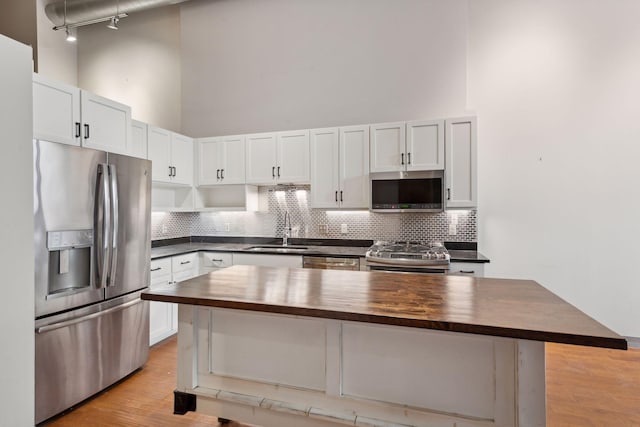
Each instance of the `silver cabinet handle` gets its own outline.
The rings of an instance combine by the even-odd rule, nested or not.
[[[401,165],[402,165],[406,164],[404,162],[404,153],[401,153]]]
[[[84,124],[84,128],[85,132],[84,139],[89,139],[90,137],[90,128],[89,124]]]
[[[188,264],[192,262],[190,261],[184,261],[179,264],[183,265]]]
[[[38,335],[44,333],[69,326],[89,320],[93,319],[118,311],[125,309],[132,306],[143,302],[143,300],[138,298],[138,299],[101,311],[77,318],[72,319],[37,328],[35,331]]]
[[[343,192],[341,189],[340,194],[340,202],[343,202]]]
[[[221,179],[224,180],[224,169],[221,169],[220,172]]]
[[[408,163],[406,164],[410,165],[411,163],[411,154],[409,151],[407,154],[408,159]]]
[[[217,169],[217,180],[221,179],[220,178],[220,169]]]
[[[161,267],[156,267],[158,268],[153,268],[150,270],[151,272],[158,271],[162,269]]]
[[[223,262],[223,259],[213,259],[212,257],[211,261],[214,262]]]
[[[173,167],[173,176],[176,177],[177,173],[177,168],[175,167]]]
[[[280,175],[280,166],[278,166],[277,169],[277,176],[279,179]]]
[[[450,188],[447,188],[447,200],[451,200],[451,192]]]
[[[77,138],[81,137],[81,123],[79,122],[75,122],[75,137]]]
[[[335,191],[335,201],[337,204],[338,200],[338,191]]]
[[[466,274],[473,274],[476,272],[473,270],[459,270],[459,273]]]
[[[167,168],[169,169],[168,176],[171,177],[172,175],[172,167],[170,166]]]
[[[272,169],[272,177],[275,178],[275,166],[273,166]]]

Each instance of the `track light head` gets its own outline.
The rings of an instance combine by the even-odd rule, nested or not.
[[[119,20],[118,16],[113,16],[107,26],[107,28],[115,30],[118,30],[118,24]]]

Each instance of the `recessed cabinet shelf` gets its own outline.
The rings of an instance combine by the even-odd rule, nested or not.
[[[154,182],[152,186],[152,211],[177,212],[185,212],[194,211],[194,191],[192,186],[179,186],[168,184],[163,184]]]
[[[207,187],[205,186],[198,187],[195,194],[196,198],[195,211],[255,211],[259,210],[259,206],[258,187],[249,185],[219,185]]]

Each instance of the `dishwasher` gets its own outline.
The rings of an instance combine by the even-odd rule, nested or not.
[[[325,269],[342,270],[360,270],[360,259],[351,257],[336,257],[314,256],[303,256],[303,268]]]

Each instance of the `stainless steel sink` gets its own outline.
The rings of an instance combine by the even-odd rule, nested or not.
[[[263,246],[253,246],[246,249],[247,251],[258,252],[268,252],[289,253],[298,253],[307,251],[309,247],[299,246],[292,246],[267,245]]]

